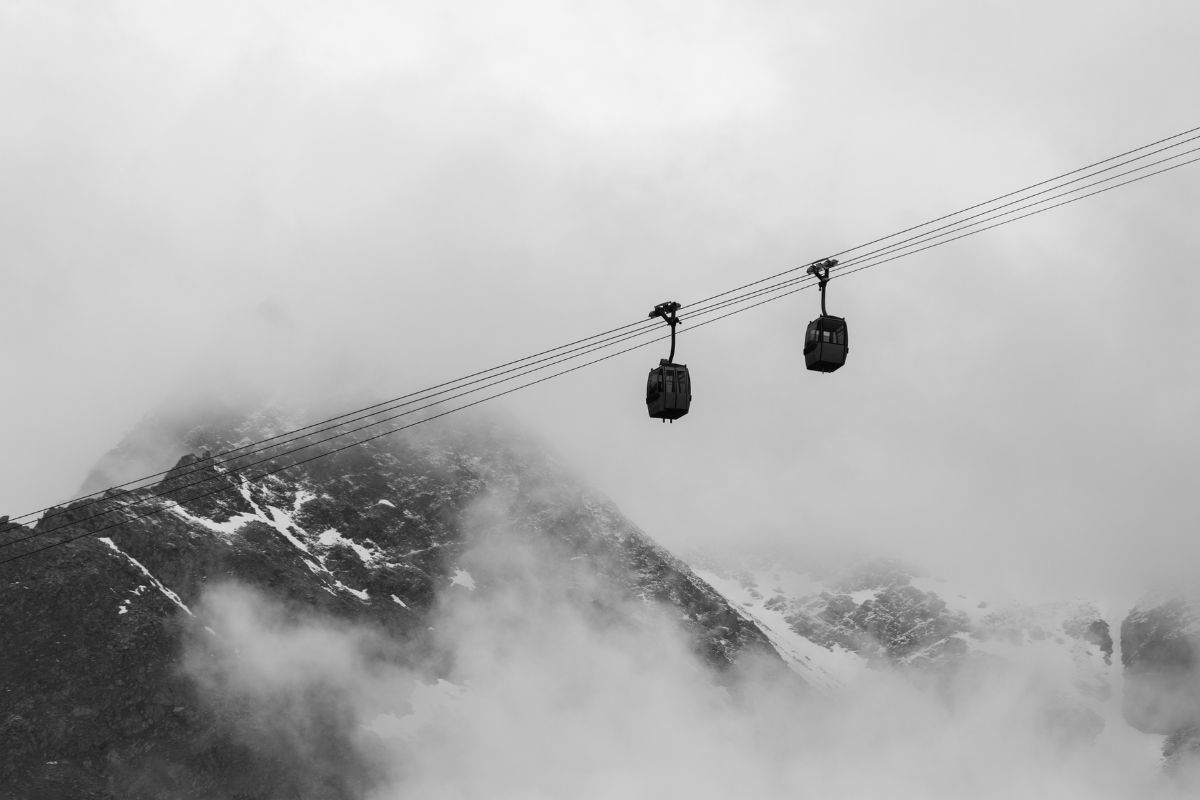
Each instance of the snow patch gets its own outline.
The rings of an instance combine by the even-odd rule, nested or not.
[[[473,591],[476,587],[473,577],[465,570],[456,567],[455,573],[451,579],[451,585],[462,586],[469,590]]]
[[[318,537],[318,541],[322,546],[331,547],[337,544],[341,544],[350,548],[356,553],[364,565],[373,566],[381,555],[378,551],[374,551],[354,541],[343,536],[335,529],[331,528],[322,532]]]
[[[234,535],[246,522],[254,521],[259,519],[258,515],[244,513],[236,515],[225,522],[219,523],[207,518],[194,515],[181,505],[173,504],[169,509],[174,513],[186,521],[199,525],[209,530],[228,536]]]
[[[286,539],[297,548],[307,554],[310,553],[308,546],[292,533],[294,523],[290,514],[274,506],[267,506],[271,519],[266,521],[273,527]]]
[[[194,616],[188,607],[182,601],[177,594],[169,589],[150,573],[148,569],[133,557],[123,552],[109,537],[103,537],[98,539],[115,552],[125,558],[142,572],[160,592],[190,616]]]
[[[405,603],[399,598],[395,594],[391,594],[391,599],[397,604],[405,608],[409,608],[406,603]]]
[[[874,600],[879,590],[876,588],[853,591],[849,595],[856,605],[860,605],[867,600]]]
[[[296,496],[293,505],[292,512],[293,514],[299,512],[302,506],[311,500],[316,499],[316,495],[315,494],[304,489],[297,489]]]
[[[693,568],[693,572],[724,597],[734,607],[760,627],[791,669],[819,689],[834,690],[849,686],[859,681],[868,669],[867,661],[857,654],[835,645],[833,649],[826,649],[792,630],[782,611],[767,607],[763,595],[753,586],[733,578],[727,578],[707,570]]]
[[[368,602],[370,598],[368,592],[365,590],[356,590],[345,585],[339,581],[335,581],[337,589],[348,592],[356,597],[361,601]]]
[[[381,499],[377,501],[376,505],[384,505],[393,508],[397,507],[392,502],[386,499]]]

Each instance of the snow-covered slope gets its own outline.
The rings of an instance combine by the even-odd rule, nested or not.
[[[782,557],[746,559],[708,554],[692,559],[698,573],[762,628],[793,669],[815,685],[831,690],[852,689],[872,680],[880,669],[905,671],[916,679],[950,680],[991,670],[1036,670],[1038,687],[1049,694],[1059,724],[1069,727],[1071,733],[1095,738],[1111,721],[1120,721],[1118,698],[1119,666],[1113,663],[1113,644],[1108,625],[1095,605],[1082,600],[1038,604],[992,603],[962,588],[894,560],[867,559],[837,571],[803,570]]]

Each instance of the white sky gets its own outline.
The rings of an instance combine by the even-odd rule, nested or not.
[[[1199,124],[1192,88],[1200,63],[1193,41],[1200,10],[1194,2],[751,2],[461,3],[347,2],[0,2],[0,361],[9,376],[0,423],[0,513],[22,513],[71,495],[92,463],[174,387],[214,357],[267,373],[301,364],[315,386],[350,381],[391,397],[637,319],[666,298],[686,303]],[[850,362],[832,377],[805,372],[799,338],[818,305],[812,291],[688,334],[685,310],[678,355],[694,371],[694,412],[674,426],[645,419],[644,374],[666,350],[630,354],[503,401],[664,544],[863,546],[1013,588],[1054,586],[1123,598],[1196,563],[1196,374],[1200,164],[833,283],[828,306],[851,323]],[[269,299],[299,326],[290,343],[249,341],[253,311]]]

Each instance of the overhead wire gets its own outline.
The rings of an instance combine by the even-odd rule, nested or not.
[[[383,431],[312,456],[298,462],[274,468],[255,476],[252,480],[257,481],[269,476],[366,443],[448,415],[581,369],[649,345],[669,337],[663,336],[656,340],[644,342],[518,386],[496,393],[402,426]],[[58,540],[34,549],[0,560],[0,566],[44,552],[54,548],[105,532],[137,520],[164,512],[164,507],[155,507],[144,513],[112,523],[93,531],[88,531]],[[232,487],[226,485],[187,499],[194,501],[229,491]],[[97,515],[86,520],[94,519],[102,515]]]
[[[910,242],[930,241],[960,230],[1010,214],[1063,197],[1124,176],[1200,151],[1199,146],[1117,174],[1109,176],[1085,185],[1059,193],[994,216],[989,216],[1002,209],[1032,199],[1048,192],[1053,192],[1073,183],[1095,177],[1111,169],[1115,169],[1132,162],[1122,162],[1099,172],[1070,181],[1064,184],[1029,195],[994,208],[941,226],[885,247],[857,256],[840,266],[866,258],[876,254],[890,252]],[[981,217],[987,218],[959,228],[953,227]],[[1178,144],[1182,144],[1200,139],[1199,135]],[[1149,156],[1161,151],[1145,154]],[[831,272],[838,271],[837,266]]]
[[[518,378],[530,373],[555,366],[560,363],[587,355],[648,333],[655,328],[653,323],[648,325],[646,319],[612,329],[608,331],[585,338],[520,359],[514,360],[490,369],[481,371],[455,380],[442,383],[428,389],[410,393],[394,399],[380,403],[326,420],[292,431],[235,448],[217,456],[213,456],[203,459],[197,459],[190,464],[191,472],[198,472],[205,468],[200,462],[205,461],[212,463],[218,458],[227,454],[246,450],[276,440],[278,444],[245,452],[236,458],[225,459],[222,463],[234,461],[240,458],[270,449],[277,446],[281,446],[287,442],[278,442],[278,440],[293,437],[293,441],[300,441],[322,431],[315,430],[326,423],[338,420],[346,420],[348,421],[331,425],[323,430],[330,430],[334,428],[370,417],[374,417],[381,412],[373,410],[384,408],[387,412],[394,409],[385,407],[393,404],[398,400],[408,398],[418,398],[409,402],[421,402],[435,396],[480,383],[485,384],[474,389],[447,397],[437,402],[390,417],[386,417],[382,419],[374,419],[368,424],[347,431],[343,431],[330,437],[312,442],[307,442],[302,446],[282,453],[278,453],[247,465],[243,465],[223,473],[227,475],[246,470],[269,461],[274,461],[299,451],[383,424],[418,411],[427,409],[475,392],[484,390],[500,383]],[[845,262],[838,266],[839,276],[850,274],[918,252],[981,232],[1039,213],[1088,197],[1159,174],[1193,162],[1200,159],[1194,159],[1139,176],[1112,186],[1092,192],[1009,219],[1002,222],[998,222],[949,238],[951,234],[958,233],[975,226],[981,226],[1000,217],[1015,214],[1019,211],[1057,199],[1073,193],[1083,191],[1094,186],[1131,174],[1142,171],[1150,166],[1154,166],[1194,152],[1199,148],[1194,148],[1184,153],[1179,153],[1151,164],[1144,164],[1134,169],[1087,184],[1023,206],[994,216],[988,216],[1001,209],[1017,203],[1023,202],[1039,195],[1060,190],[1065,186],[1095,177],[1102,173],[1139,160],[1135,159],[1111,166],[1099,172],[1062,184],[1032,195],[1028,195],[1017,200],[965,219],[961,219],[932,231],[928,231],[913,237],[856,257]],[[761,305],[794,293],[812,285],[812,282],[807,275],[778,282],[729,299],[727,295],[749,287],[758,285],[773,278],[793,273],[806,267],[797,267],[776,274],[718,294],[684,307],[692,310],[690,316],[695,317],[705,315],[730,306],[745,303],[749,300],[759,298],[769,294],[773,295],[763,300],[727,313],[713,319],[691,325],[690,329],[695,329]],[[281,466],[274,470],[270,470],[255,478],[256,480],[284,469],[289,469],[312,460],[329,455],[376,438],[403,430],[413,426],[481,403],[545,381],[599,362],[636,349],[647,346],[668,337],[664,335],[602,357],[553,374],[539,379],[504,391],[431,416],[406,425],[390,429],[363,439],[354,441],[347,445],[321,453],[301,461]],[[882,237],[871,242],[841,252],[846,253],[861,249],[871,244],[890,239],[907,232],[920,229],[933,223],[954,217],[971,210],[979,208],[999,200],[1021,194],[1023,189],[1016,192],[1011,192],[987,202],[976,204],[953,214],[945,215],[922,225],[913,226],[888,237]],[[1091,165],[1066,173],[1058,177],[1066,177],[1118,159],[1125,155],[1147,149],[1159,143],[1184,136],[1200,129],[1196,128],[1171,137],[1168,137],[1159,141],[1095,163]],[[35,531],[33,535],[1,544],[0,547],[23,542],[37,537],[51,534],[65,528],[109,514],[126,507],[122,507],[89,517],[81,521],[72,521],[66,524],[52,529]],[[171,470],[131,481],[96,493],[92,497],[100,497],[94,502],[100,502],[108,498],[101,496],[113,490],[132,485],[146,479],[168,474]],[[209,481],[216,480],[223,476],[219,475],[191,484],[170,488],[169,493],[173,494],[187,488],[201,485]],[[1,564],[43,551],[58,544],[53,544],[46,547],[36,549],[0,561]],[[518,373],[502,380],[492,380],[498,376],[516,371]],[[1028,189],[1044,185],[1056,179],[1050,179],[1031,185]],[[69,508],[72,515],[82,507],[76,503]],[[1162,152],[1171,148],[1163,148],[1153,153],[1147,153],[1140,158],[1143,158]],[[530,361],[538,356],[545,356],[552,353],[558,353],[558,355],[541,358],[540,361]],[[704,304],[723,297],[727,298],[721,302],[709,305]],[[1194,137],[1183,142],[1179,142],[1171,147],[1176,147],[1200,137]],[[443,387],[451,387],[441,392],[431,394],[431,391]],[[977,221],[961,227],[953,227],[973,219]],[[524,364],[499,373],[500,367],[507,367]],[[479,376],[490,376],[480,378],[469,383],[463,383],[469,378],[475,378]],[[227,491],[229,487],[224,486],[210,494]],[[589,345],[578,346],[571,350],[566,349],[585,342],[593,342]],[[158,513],[164,509],[157,508],[147,513]],[[531,368],[534,364],[542,363],[547,361],[541,367]],[[297,436],[304,431],[312,431],[303,437]],[[188,499],[198,499],[208,494],[194,497]],[[93,531],[83,535],[92,535],[98,531]],[[877,259],[864,264],[863,261],[868,261],[873,258]],[[55,507],[49,507],[41,511],[51,510]],[[65,541],[73,541],[80,537],[76,537]],[[632,328],[637,328],[638,330],[627,332]],[[906,251],[896,254],[899,249]],[[790,287],[791,291],[782,291]],[[357,415],[357,419],[348,419]],[[142,499],[136,502],[147,502]],[[796,285],[804,282],[803,286]],[[30,512],[31,515],[39,512]],[[137,488],[148,488],[143,486]]]
[[[874,267],[983,232],[1096,195],[1166,172],[1194,163],[1200,162],[1200,156],[1135,178],[1034,211],[961,234],[957,236],[893,255],[856,266],[838,275],[842,277]],[[778,293],[756,303],[735,310],[719,317],[691,326],[692,330],[765,304],[791,295],[815,285],[817,281],[813,281],[785,292]]]
[[[364,414],[399,401],[449,386],[573,346],[636,326],[646,326],[646,319],[635,322],[543,351],[425,389],[410,393],[270,437],[197,459],[193,466],[200,469],[207,462],[223,458],[235,453],[323,426],[347,418]],[[1200,132],[1198,126],[1123,152],[1078,168],[925,222],[833,254],[831,257],[837,257],[904,234],[997,202],[1096,167],[1186,136]],[[789,269],[694,302],[693,306],[734,293],[741,290],[805,268],[806,265]],[[129,487],[167,474],[168,470],[141,477],[72,499],[77,503],[88,498],[97,498],[114,489]],[[1200,138],[1193,137],[1107,168],[1111,169]],[[26,519],[58,507],[50,506],[11,517],[12,521]],[[1058,186],[1044,191],[1054,191],[1067,183]],[[1017,203],[1037,195],[1028,195]],[[926,231],[920,236],[926,236],[934,231]],[[1092,176],[1083,176],[1075,181],[1086,179]],[[965,220],[957,220],[956,225]]]
[[[1030,185],[973,205],[897,232],[833,254],[832,257],[843,255],[910,232],[999,201],[1061,179],[1154,147],[1169,141],[1200,132],[1200,126],[1197,126],[1089,164]],[[1186,142],[1177,142],[1173,147]]]
[[[1014,203],[1008,203],[980,214],[970,216],[875,250],[842,261],[830,270],[831,280],[836,276],[843,276],[896,259],[889,258],[852,269],[864,261],[885,256],[902,251],[896,258],[922,251],[930,248],[918,246],[928,243],[933,246],[955,241],[973,233],[991,229],[1006,223],[987,224],[1001,218],[1080,192],[1108,182],[1193,153],[1200,152],[1200,147],[1196,147],[1130,170],[1100,179],[1000,213],[993,213]],[[1193,159],[1116,184],[1111,187],[1082,195],[1073,199],[1047,206],[1044,210],[1056,208],[1079,199],[1092,196],[1193,162],[1198,159]],[[764,294],[776,292],[793,285],[811,280],[809,275],[802,275],[763,288],[739,297],[737,303]],[[1041,212],[1036,211],[1013,217],[1013,222]],[[951,236],[977,226],[984,226],[961,236]],[[1040,192],[1013,202],[1019,203],[1041,194]],[[1095,173],[1087,178],[1095,177],[1102,173]],[[680,310],[687,310],[690,306],[685,306]],[[1114,165],[1111,169],[1122,165]]]
[[[651,328],[654,324],[647,325],[645,319],[581,339],[522,358],[518,359],[450,381],[382,402],[311,424],[307,426],[253,442],[231,449],[197,459],[191,466],[196,470],[202,469],[207,462],[225,458],[241,451],[261,449],[262,445],[282,439],[294,438],[305,431],[319,432],[341,425],[363,418],[378,409],[394,405],[401,400],[418,397],[444,387],[458,388],[455,384],[472,385],[488,378],[464,383],[468,379],[489,375],[489,373],[504,374],[497,372],[503,368],[528,362],[539,357],[577,345],[635,327]],[[936,222],[958,216],[968,211],[976,209],[1016,195],[1025,193],[1031,189],[1051,183],[1062,178],[1092,169],[1097,166],[1120,159],[1125,156],[1151,148],[1168,141],[1181,138],[1200,131],[1200,126],[1124,152],[1057,176],[983,202],[921,224],[907,228],[897,233],[875,239],[863,244],[834,254],[836,256],[855,251],[872,244],[887,240],[911,231],[927,227]],[[130,487],[148,480],[166,475],[168,471],[162,471],[79,497],[75,498],[75,502],[92,498],[98,498],[114,489]],[[793,268],[718,294],[692,304],[693,306],[707,302],[772,279],[804,268],[803,266]],[[976,217],[992,213],[1000,208],[1030,199],[1035,196],[1060,189],[1064,186],[1094,176],[1090,175],[1077,178],[1073,181],[1044,190],[1033,195],[1027,195],[1018,200],[976,215]],[[1132,162],[1200,138],[1199,136],[1192,137],[1149,153],[1145,153],[1137,159],[1132,159],[1110,166],[1100,172],[1107,171]],[[913,238],[922,238],[948,227],[959,224],[975,217],[967,217],[945,226],[925,231],[918,236],[889,245],[887,250],[893,250]],[[52,506],[13,517],[13,520],[26,519],[56,507]],[[854,258],[859,259],[884,250],[882,249]],[[777,287],[770,286],[765,289],[769,291]],[[734,298],[735,303],[743,298]],[[841,269],[845,269],[845,262]]]
[[[847,249],[829,254],[829,258],[835,258],[911,232],[983,207],[1076,174],[1148,149],[1172,140],[1195,134],[1200,133],[1200,125],[1106,158],[1009,192],[884,236],[879,237]],[[808,263],[798,267],[794,267],[714,295],[696,303],[703,303],[782,276],[807,268]],[[1177,142],[1173,147],[1187,142]]]
[[[492,380],[477,388],[444,397],[440,396],[479,382],[478,380],[447,389],[418,396],[413,400],[386,408],[271,446],[245,452],[233,458],[215,461],[211,458],[204,459],[206,466],[197,466],[201,459],[191,462],[186,470],[177,475],[176,479],[207,472],[207,467],[222,468],[241,459],[266,452],[274,447],[299,442],[304,443],[288,450],[270,455],[257,461],[227,469],[226,473],[237,473],[276,459],[431,408],[459,398],[555,365],[649,333],[651,328],[619,335],[595,344],[567,351],[559,357],[531,362],[524,366],[496,374],[491,378],[517,371],[506,378]],[[0,542],[0,549],[51,533],[79,522],[71,521],[57,528],[39,529],[24,537]],[[312,436],[363,420],[371,420],[365,424],[318,439],[311,439]],[[172,487],[164,492],[174,493],[218,479],[212,475],[194,482]],[[85,504],[69,506],[72,515],[79,510],[119,498],[101,496]],[[441,398],[391,416],[379,417],[380,414],[417,403],[431,400],[437,397]],[[66,514],[66,508],[57,514],[47,515],[43,520]],[[96,516],[104,516],[112,511],[100,511]],[[142,486],[129,491],[136,491],[150,487]],[[536,367],[532,366],[545,361],[550,362]],[[167,475],[173,471],[169,470],[161,474]]]
[[[430,404],[417,409],[413,409],[412,411],[390,417],[386,417],[382,419],[372,419],[372,421],[366,425],[353,429],[349,431],[344,431],[331,437],[327,437],[324,439],[313,441],[307,441],[304,445],[299,448],[281,453],[274,454],[268,458],[257,461],[250,464],[241,466],[237,468],[238,470],[245,469],[252,467],[265,462],[277,459],[290,454],[298,450],[307,449],[310,447],[315,446],[322,443],[327,442],[345,435],[347,435],[381,424],[391,421],[397,418],[402,416],[406,416],[408,413],[412,413],[416,411],[423,410],[437,404]],[[743,302],[747,299],[751,297],[763,294],[767,292],[773,292],[778,290],[779,285],[771,287],[767,287],[766,289],[761,289],[757,291],[752,293],[727,300],[714,306],[697,311],[693,312],[692,316],[696,316],[698,314],[703,314],[710,313],[720,307],[734,303]],[[596,345],[583,348],[578,347],[574,349],[577,351],[582,351],[581,355],[585,355],[612,344],[614,340],[606,340],[595,344]],[[211,478],[206,478],[202,481],[192,484],[188,484],[183,487],[173,488],[171,492],[178,491],[182,488],[186,488],[215,479],[210,477]],[[22,542],[35,537],[33,536],[27,536],[26,538],[14,540],[5,544],[12,544]],[[52,533],[58,528],[43,531],[39,531],[34,535],[42,535]],[[470,394],[472,392],[461,392],[458,394],[445,399],[454,399],[462,396],[466,394]],[[1095,185],[1098,183],[1107,181],[1119,176],[1110,176],[1110,177],[1094,183],[1088,185],[1091,186]],[[614,341],[622,341],[631,338],[631,335],[626,335]],[[588,341],[588,339],[593,339],[603,336],[603,334],[599,334],[580,341]],[[485,386],[479,388],[487,388],[501,381],[497,381],[490,383]],[[519,377],[522,375],[535,370],[527,370],[521,373],[514,377]],[[632,336],[636,336],[646,332],[647,331],[636,331]],[[1038,201],[1039,203],[1046,202],[1054,198],[1048,198],[1042,201]],[[1004,212],[1007,214],[1011,214],[1020,209],[1016,209],[1012,211]],[[78,510],[79,506],[73,506],[71,510],[74,511]],[[1079,188],[1070,191],[1078,191],[1082,189],[1088,187],[1077,187]],[[869,266],[873,266],[876,264],[868,264],[860,268],[865,268]],[[1121,173],[1121,175],[1129,174],[1135,170],[1132,170],[1125,173]],[[972,224],[977,225],[987,220],[983,220]],[[1035,204],[1029,204],[1020,208],[1027,208],[1031,205],[1037,205]],[[1156,164],[1170,159],[1164,159],[1154,163]],[[634,326],[627,325],[622,327],[626,329]],[[553,366],[554,363],[558,363],[557,359],[548,366]],[[889,253],[897,248],[888,248]],[[1064,194],[1057,195],[1054,197],[1060,197],[1068,193],[1062,193]],[[956,231],[960,231],[965,228],[957,228]],[[724,315],[720,318],[723,318],[730,315]],[[928,249],[927,247],[923,247],[919,249]],[[911,252],[917,252],[920,250],[914,250]],[[543,362],[550,359],[542,359]],[[474,381],[471,383],[477,383],[480,381]],[[996,225],[988,226],[989,227],[996,227]],[[955,239],[963,237],[960,236],[958,237],[954,237]],[[553,352],[553,350],[549,351],[543,351],[546,352]],[[619,328],[613,330],[623,330]],[[430,399],[428,397],[420,399]],[[990,219],[995,219],[995,217],[991,217]],[[1125,183],[1132,182],[1133,181],[1128,181]],[[1029,216],[1028,214],[1021,216]],[[925,239],[925,241],[929,241],[929,239]],[[909,253],[905,253],[901,255],[905,255]],[[511,372],[514,370],[509,370],[507,371]],[[378,406],[374,406],[370,408],[374,408]],[[858,269],[854,269],[856,270],[851,271],[858,271]],[[1063,205],[1061,203],[1056,205]],[[444,402],[444,400],[437,403]],[[892,259],[885,259],[888,260],[894,260]],[[1189,153],[1194,151],[1188,151]],[[1161,172],[1166,170],[1160,170]],[[1142,177],[1148,177],[1147,175]],[[1109,188],[1115,188],[1114,186]],[[1095,192],[1091,194],[1099,193]],[[946,234],[940,234],[943,236]],[[931,237],[936,239],[937,237]],[[561,348],[555,348],[560,350]],[[573,351],[567,351],[568,353]],[[70,524],[76,524],[75,522]],[[692,326],[695,327],[700,327],[698,326]],[[350,416],[348,415],[342,415],[345,416]],[[109,512],[103,512],[106,513],[111,513]],[[695,305],[693,303],[693,308]],[[565,345],[561,347],[566,347]]]
[[[781,284],[777,284],[772,286],[762,289],[750,294],[737,297],[728,300],[713,307],[708,308],[702,310],[698,312],[694,311],[692,315],[693,317],[698,313],[708,313],[716,308],[733,303],[743,302],[749,297],[760,295],[767,292],[773,292],[779,289]],[[586,355],[587,353],[592,352],[597,349],[607,346],[611,344],[615,341],[622,341],[631,337],[627,336],[624,336],[622,337],[618,337],[614,339],[606,340],[593,344],[596,346],[591,346],[584,348],[580,347],[576,347],[575,351],[582,351],[581,355]],[[578,342],[584,342],[595,339],[605,336],[605,334],[612,333],[612,330],[605,333],[593,335],[592,337],[586,337],[585,339],[577,340],[577,342],[573,342],[562,346],[545,351],[542,353],[550,353],[568,347],[572,344],[576,344]],[[354,429],[350,431],[345,431],[337,435],[339,436],[344,435],[355,432],[362,429],[366,427],[372,427],[375,425],[395,419],[397,417],[389,417],[382,420],[374,420],[366,426],[362,426],[359,428]],[[316,427],[316,425],[306,427],[298,430],[300,431],[294,431],[287,434],[282,434],[276,437],[270,437],[272,438],[264,441],[270,441],[281,437],[292,436],[301,431]],[[319,440],[315,442],[309,442],[304,446],[297,449],[305,449],[308,447],[328,441],[333,438],[337,438],[336,436],[334,437],[328,437],[323,440]],[[884,251],[891,252],[897,249],[901,245],[905,244],[905,242],[901,242],[888,248],[882,249],[879,251],[875,251],[876,253]],[[644,326],[644,323],[633,323],[613,330],[614,331],[620,331],[625,330],[629,328],[639,326],[639,325]],[[940,236],[944,236],[947,234],[939,234],[939,236],[930,237],[929,234],[932,232],[926,232],[920,236],[927,237],[922,240],[928,241],[939,238]],[[1110,176],[1109,178],[1103,179],[1105,181],[1114,179],[1123,175],[1129,174],[1138,170],[1131,170],[1116,176]],[[359,413],[363,410],[359,412],[351,412],[348,414],[340,416],[332,419],[341,419],[351,417],[358,413]],[[295,451],[289,451],[273,455],[271,458],[278,458],[289,454]],[[197,471],[199,470],[201,465],[198,462],[204,459],[199,459],[195,462],[193,462],[192,467]],[[368,409],[373,409],[378,408],[389,404],[386,401],[385,403],[377,404],[374,406],[368,407]],[[462,386],[469,385],[481,382],[481,380],[487,380],[489,379],[480,379],[480,380],[472,381],[471,384],[461,384],[463,385],[455,388],[462,388]],[[493,372],[498,368],[494,368],[491,370],[486,370],[476,374],[486,374],[489,372]],[[461,382],[461,378],[460,381],[452,381],[445,384],[439,384],[439,386],[444,386],[453,384],[457,382]],[[410,395],[406,395],[406,397],[423,394],[420,391],[415,393],[410,393]],[[457,395],[454,395],[450,398],[446,399],[452,399],[463,395],[468,393],[461,393]],[[1078,188],[1070,191],[1078,191],[1089,187],[1076,187]],[[1163,159],[1157,162],[1153,162],[1156,164],[1161,163],[1171,159]],[[633,335],[639,335],[647,331],[644,330],[642,331],[638,331]],[[1048,201],[1055,198],[1045,198],[1047,199],[1037,202],[1050,202]],[[1017,211],[1022,209],[1013,209],[1015,210],[1005,213],[1008,214],[1014,213]],[[858,259],[860,260],[868,256],[873,255],[873,254],[866,254]],[[250,465],[245,465],[246,467],[253,466],[259,463],[263,463],[260,461]],[[1121,166],[1125,163],[1130,163],[1128,162],[1123,162],[1123,164],[1114,165],[1114,167],[1110,167],[1109,169],[1119,166]],[[1184,154],[1176,154],[1170,158],[1176,158]],[[80,507],[77,505],[72,507],[72,511],[76,510]],[[983,224],[981,223],[988,220],[979,220],[981,221],[971,224]],[[519,363],[523,360],[518,360],[513,362],[507,362],[511,364],[514,363]],[[494,384],[490,383],[485,386],[479,388],[482,389]],[[1020,208],[1027,208],[1031,205],[1036,205],[1034,204],[1029,204]],[[419,409],[414,409],[414,411],[418,410],[422,410],[429,406],[425,406]],[[1143,165],[1137,169],[1144,169],[1147,165]],[[986,213],[992,213],[998,209],[993,209]],[[541,361],[547,361],[552,359],[543,358]],[[957,224],[966,220],[961,220],[952,224]],[[952,215],[946,215],[940,219],[943,219]],[[956,231],[962,230],[965,228],[956,228]],[[429,397],[420,398],[420,400],[429,399]],[[1055,197],[1060,197],[1064,195],[1060,194],[1059,195],[1055,195]],[[729,294],[729,292],[723,292],[722,295]],[[1095,183],[1087,185],[1089,186],[1096,185]],[[508,372],[515,371],[511,369],[506,371]],[[560,356],[567,354],[565,353],[560,353]],[[1105,161],[1108,161],[1114,160],[1110,158]],[[1190,153],[1195,151],[1193,150],[1186,152]],[[1061,184],[1059,187],[1055,187],[1055,189],[1061,188]],[[1005,196],[1010,196],[1014,193],[1008,193],[1010,194]],[[980,203],[973,207],[979,207]],[[533,357],[528,357],[524,360],[527,360]],[[250,447],[253,445],[246,445],[245,447]],[[260,451],[267,448],[260,448],[259,453]],[[991,217],[988,219],[995,219],[995,217]],[[567,353],[574,352],[574,351],[567,351]],[[692,304],[693,309],[696,304]],[[974,215],[978,217],[983,215]],[[1095,177],[1093,176],[1084,176],[1087,177]],[[720,295],[716,295],[715,297],[722,296]],[[243,448],[237,448],[234,450],[241,449]],[[1073,181],[1069,183],[1073,183],[1077,181]],[[1041,194],[1045,192],[1041,192],[1037,194]],[[1021,199],[1029,199],[1027,197]],[[942,226],[944,228],[950,226]],[[951,234],[955,231],[950,231]],[[14,540],[17,541],[24,541],[22,540]],[[542,355],[540,353],[535,355]],[[47,531],[47,533],[54,531]],[[1192,137],[1195,138],[1200,138],[1200,137]],[[1074,172],[1080,171],[1079,169]],[[911,237],[914,238],[920,238],[918,237]],[[341,424],[347,424],[345,423],[338,423]],[[167,474],[165,473],[158,473],[161,474]],[[1160,153],[1161,151],[1155,151]],[[1103,161],[1098,163],[1104,163]],[[1030,196],[1036,196],[1035,194]],[[1011,204],[1005,204],[1010,206]],[[754,283],[760,283],[760,281]],[[790,282],[794,284],[794,281]],[[705,301],[699,301],[702,303]],[[502,372],[497,374],[503,374]],[[105,491],[111,491],[110,489]],[[1066,173],[1069,174],[1074,174],[1072,173]],[[1021,215],[1024,216],[1029,216],[1027,215]],[[996,227],[994,226],[988,226],[991,227]],[[962,238],[960,237],[954,237],[957,238]],[[923,249],[928,249],[926,248],[920,248]],[[539,363],[537,362],[531,362],[534,363]],[[503,366],[508,366],[506,365],[500,365]],[[438,388],[436,387],[430,387],[433,388]],[[396,415],[399,416],[404,416],[402,415]],[[1049,191],[1053,191],[1053,189]],[[519,375],[515,377],[519,377]]]
[[[551,353],[636,326],[644,325],[648,320],[640,320],[616,328],[514,360],[452,380],[409,393],[323,420],[273,436],[258,440],[199,458],[193,464],[201,468],[205,464],[222,459],[227,456],[274,441],[290,437],[357,415],[373,413],[377,409],[394,404],[402,400],[421,395]],[[167,475],[171,469],[145,475],[74,498],[69,502],[76,502],[91,498],[103,499],[103,495],[111,491],[128,487]],[[44,512],[59,509],[61,503],[10,517],[11,521],[31,518]]]

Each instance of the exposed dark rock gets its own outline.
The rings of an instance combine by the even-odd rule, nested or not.
[[[298,615],[314,614],[375,630],[399,646],[389,657],[428,652],[429,615],[460,569],[469,569],[474,536],[488,536],[488,525],[472,522],[471,509],[486,498],[500,510],[504,524],[541,543],[566,575],[577,569],[603,584],[615,603],[663,603],[674,609],[698,652],[718,675],[752,652],[777,658],[762,632],[673,556],[650,540],[605,499],[588,492],[533,443],[487,431],[381,439],[270,477],[247,480],[200,456],[184,455],[157,486],[112,493],[48,512],[34,530],[9,525],[7,533],[35,533],[37,544],[63,543],[43,553],[0,569],[0,798],[359,798],[369,793],[373,774],[336,704],[314,705],[311,729],[283,737],[236,702],[220,703],[203,698],[176,665],[185,641],[203,650],[210,633],[192,613],[209,586],[230,580],[258,588]],[[279,425],[253,426],[233,418],[196,427],[173,419],[124,447],[144,458],[150,442],[178,434],[193,452],[222,452],[251,436],[270,435]],[[615,613],[587,595],[580,597],[590,614]],[[117,456],[106,459],[102,475],[125,475]],[[480,581],[504,579],[480,569]],[[437,659],[410,666],[428,669]]]
[[[1169,773],[1177,773],[1187,769],[1195,769],[1200,763],[1200,726],[1193,725],[1180,728],[1168,736],[1164,742],[1162,750],[1164,758],[1163,767]]]
[[[1197,670],[1197,656],[1200,651],[1200,634],[1195,607],[1183,598],[1156,602],[1144,602],[1130,612],[1121,625],[1122,662],[1125,669],[1124,715],[1128,722],[1144,732],[1171,735],[1185,728],[1200,724],[1200,677]]]
[[[210,519],[216,522],[223,522],[238,514],[254,513],[249,502],[238,489],[241,485],[238,475],[229,471],[227,467],[218,468],[213,461],[205,461],[196,455],[188,454],[182,457],[176,465],[157,486],[155,493],[160,497],[177,503],[192,514]]]
[[[1163,745],[1164,769],[1172,773],[1200,767],[1200,615],[1195,601],[1179,597],[1165,599],[1144,599],[1128,615],[1121,625],[1122,661],[1125,669],[1124,716],[1130,724],[1145,732],[1167,735]]]
[[[906,663],[917,659],[927,662],[962,652],[966,646],[958,637],[969,629],[965,615],[947,609],[946,602],[932,592],[925,592],[911,585],[911,581],[918,573],[912,568],[895,560],[875,559],[851,570],[833,581],[840,593],[824,592],[796,603],[779,598],[768,601],[768,606],[785,612],[785,619],[794,631],[827,648],[837,645],[874,659],[881,659],[894,663]],[[859,592],[870,594],[857,602],[851,593]]]
[[[847,618],[853,625],[883,647],[889,658],[899,661],[918,657],[932,659],[949,652],[964,652],[965,644],[955,636],[965,632],[968,626],[965,616],[948,611],[945,602],[935,594],[921,591],[909,585],[891,585],[877,593],[874,598],[865,601]]]
[[[1079,613],[1065,620],[1062,627],[1064,633],[1073,638],[1087,642],[1097,647],[1103,655],[1106,664],[1111,664],[1114,645],[1108,622],[1101,618],[1094,608],[1088,606],[1080,609]]]

